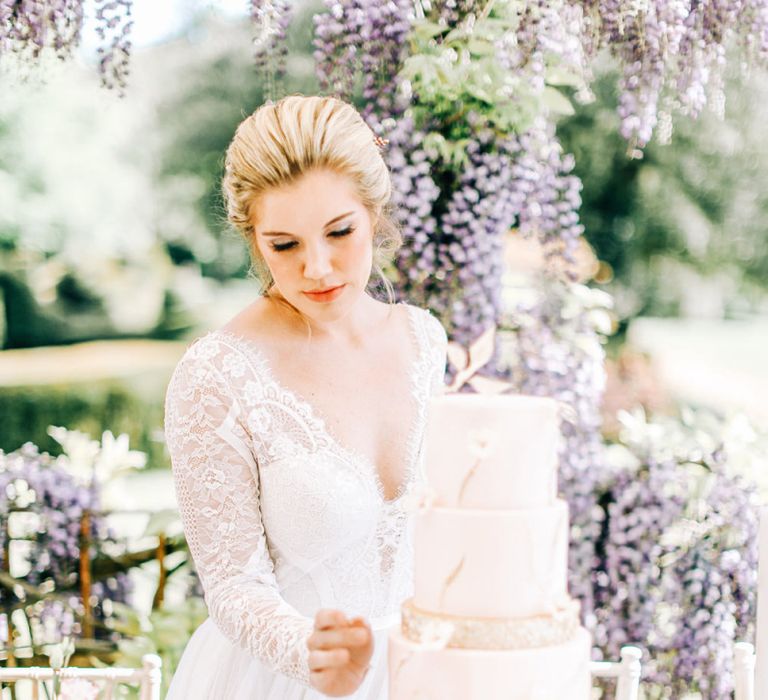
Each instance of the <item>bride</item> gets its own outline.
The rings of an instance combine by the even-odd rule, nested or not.
[[[166,436],[185,534],[203,587],[210,617],[193,633],[166,696],[171,700],[310,700],[329,696],[387,700],[387,631],[398,622],[400,603],[411,594],[412,552],[405,497],[422,478],[421,451],[428,398],[442,386],[447,338],[439,322],[423,310],[403,304],[386,303],[369,294],[370,277],[383,279],[384,253],[398,247],[399,235],[389,216],[391,180],[373,133],[352,106],[335,98],[292,96],[264,105],[240,124],[227,152],[223,188],[230,222],[243,234],[264,287],[260,296],[223,327],[192,343],[174,372],[166,396]]]

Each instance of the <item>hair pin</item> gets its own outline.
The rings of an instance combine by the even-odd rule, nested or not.
[[[377,136],[374,137],[374,141],[377,146],[382,149],[389,143],[389,140],[377,135]]]

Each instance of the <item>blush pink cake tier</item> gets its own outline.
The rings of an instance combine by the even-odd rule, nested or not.
[[[557,403],[552,399],[528,396],[452,394],[432,399],[425,442],[426,493],[414,518],[414,596],[402,604],[402,624],[389,637],[389,699],[394,700],[584,700],[590,699],[590,636],[579,622],[579,606],[567,593],[568,505],[557,496],[557,453],[560,436]]]

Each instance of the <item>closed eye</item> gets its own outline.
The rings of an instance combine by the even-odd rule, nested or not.
[[[289,241],[282,243],[273,243],[272,246],[273,250],[277,252],[283,252],[291,249],[298,245],[297,241]],[[335,238],[341,238],[348,235],[354,231],[354,227],[350,225],[342,229],[330,232],[327,236]]]
[[[353,225],[349,225],[345,227],[345,228],[331,232],[328,235],[332,237],[336,237],[339,238],[350,234],[354,229]]]

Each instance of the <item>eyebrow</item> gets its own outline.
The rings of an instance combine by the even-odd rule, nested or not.
[[[325,228],[350,215],[355,212],[351,211],[340,215],[329,221],[324,225],[324,229]],[[262,232],[262,236],[278,236],[283,235],[291,236],[296,235],[288,232],[287,232],[275,231]]]

